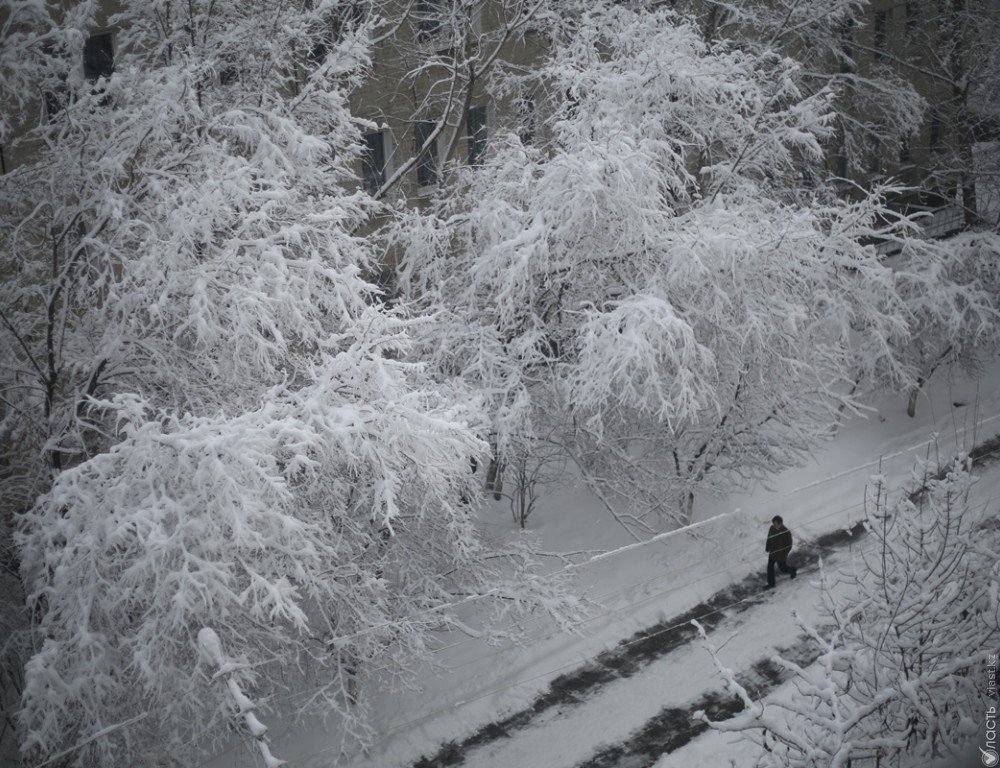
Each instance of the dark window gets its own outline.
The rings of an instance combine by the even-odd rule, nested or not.
[[[395,271],[390,268],[384,268],[374,275],[372,280],[378,289],[378,294],[374,297],[376,301],[388,307],[392,307],[400,296],[400,292],[396,276]]]
[[[442,0],[418,0],[416,7],[416,19],[418,27],[418,38],[422,41],[427,40],[437,35],[440,31],[442,26],[441,15]]]
[[[362,4],[357,2],[341,2],[336,12],[330,15],[321,27],[313,29],[310,44],[306,53],[306,58],[310,65],[317,67],[323,64],[338,41],[342,40],[349,34],[354,32],[365,19],[366,13]]]
[[[517,104],[518,133],[521,143],[526,146],[534,143],[536,128],[536,114],[534,101],[530,99],[520,99]]]
[[[65,104],[67,96],[67,91],[65,86],[54,91],[47,91],[43,93],[46,117],[52,118],[62,109]]]
[[[386,166],[385,135],[382,131],[364,134],[363,139],[362,164],[362,179],[365,190],[370,194],[375,194],[386,182]]]
[[[931,120],[930,126],[929,145],[930,151],[935,152],[941,150],[942,134],[942,122],[940,116],[934,115]]]
[[[84,75],[90,81],[95,81],[102,77],[110,77],[114,70],[113,39],[109,32],[90,36],[84,43],[83,55]]]
[[[49,118],[53,117],[62,109],[66,102],[68,91],[66,84],[66,70],[59,65],[63,59],[62,53],[50,41],[42,44],[43,53],[55,70],[47,79],[46,87],[42,93],[42,97],[45,109],[45,116]]]
[[[417,123],[415,127],[415,152],[418,156],[417,169],[417,179],[419,188],[433,185],[438,182],[437,153],[436,140],[429,140],[437,127],[437,123],[432,121],[423,121]]]
[[[879,137],[874,135],[869,137],[868,146],[868,173],[873,175],[880,173],[882,169],[881,158],[881,142]]]
[[[364,3],[355,1],[348,3],[341,3],[339,10],[333,18],[333,40],[341,40],[349,33],[355,31],[366,18],[366,8]]]
[[[846,148],[842,145],[836,157],[836,175],[841,178],[846,178],[848,174],[848,158],[846,152]]]
[[[907,45],[912,45],[916,39],[918,28],[918,17],[917,6],[915,2],[906,2],[904,11],[905,22],[905,41]]]
[[[231,85],[239,81],[239,69],[237,66],[230,64],[224,64],[219,71],[219,75],[220,85],[225,86]]]
[[[949,0],[938,0],[937,7],[937,16],[934,20],[934,26],[936,27],[938,40],[941,43],[946,43],[955,32],[955,27],[956,19],[949,8]]]
[[[321,38],[315,42],[310,48],[307,54],[307,59],[310,64],[314,66],[321,66],[325,61],[329,51],[329,44],[327,40]]]
[[[875,11],[874,22],[874,35],[873,39],[875,51],[875,56],[876,60],[881,59],[887,47],[887,23],[888,19],[886,10]]]
[[[485,105],[468,108],[466,119],[467,126],[468,160],[469,165],[481,165],[487,146],[487,114]]]
[[[849,73],[854,71],[854,30],[855,24],[853,19],[850,19],[841,26],[840,33],[841,55],[841,64],[840,69],[841,73]]]

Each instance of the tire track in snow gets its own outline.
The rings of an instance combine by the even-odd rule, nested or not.
[[[543,714],[556,707],[564,711],[585,701],[605,684],[617,679],[630,677],[644,670],[649,664],[697,638],[697,631],[690,622],[696,618],[709,632],[723,621],[744,612],[768,597],[764,590],[765,577],[761,574],[749,576],[724,589],[680,615],[647,627],[621,642],[615,647],[599,654],[590,662],[554,679],[547,690],[529,706],[502,719],[486,724],[463,740],[445,742],[433,755],[420,758],[411,768],[448,768],[462,765],[468,752],[504,738],[513,737],[517,731],[528,727]],[[850,528],[828,533],[797,549],[797,558],[800,572],[814,566],[820,557],[824,557],[863,535],[863,525],[859,523]]]
[[[605,748],[583,763],[577,768],[652,768],[662,756],[684,746],[709,728],[705,723],[693,719],[694,713],[702,709],[710,719],[718,721],[730,718],[743,711],[743,703],[737,696],[711,690],[684,707],[666,707],[645,723],[625,741]],[[737,675],[737,680],[755,701],[762,699],[765,695],[788,679],[791,674],[766,658],[756,661],[748,671]],[[804,667],[813,663],[819,655],[819,650],[813,647],[807,635],[800,635],[795,645],[776,649],[776,654]]]

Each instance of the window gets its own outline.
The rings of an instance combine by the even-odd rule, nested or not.
[[[466,117],[467,128],[468,160],[469,165],[481,165],[487,146],[487,111],[485,106],[477,106],[468,109]]]
[[[535,103],[532,99],[524,98],[518,100],[516,107],[518,131],[518,135],[522,144],[526,146],[534,144],[536,129],[536,114]]]
[[[888,15],[886,10],[875,11],[874,22],[873,44],[875,49],[875,59],[880,60],[883,56],[887,46],[887,33]]]
[[[365,21],[367,14],[365,3],[355,0],[349,3],[341,2],[337,13],[333,18],[333,36],[335,40],[342,40],[348,32],[354,32]]]
[[[219,79],[220,85],[225,86],[233,85],[239,81],[240,71],[238,67],[233,64],[224,63],[219,70]]]
[[[364,134],[363,138],[362,163],[362,181],[364,189],[370,194],[375,194],[386,182],[386,148],[385,135],[383,131]]]
[[[841,73],[850,73],[854,71],[854,19],[850,19],[842,25],[840,30],[841,64],[840,69]]]
[[[847,146],[842,136],[836,157],[836,175],[842,179],[846,179],[849,171],[849,166],[847,152]]]
[[[951,37],[956,31],[955,27],[957,20],[955,16],[950,10],[948,0],[938,0],[937,5],[937,14],[933,21],[933,24],[937,31],[938,43],[947,43]]]
[[[44,91],[43,96],[46,118],[52,118],[59,113],[65,104],[67,96],[66,86],[62,86],[54,91]]]
[[[416,16],[418,37],[419,41],[426,41],[438,35],[442,28],[441,13],[442,0],[418,0],[416,7]]]
[[[908,164],[911,159],[910,140],[910,136],[901,136],[899,146],[898,161],[900,165]]]
[[[87,80],[94,82],[103,77],[110,77],[114,70],[113,42],[111,33],[101,33],[89,37],[84,43],[83,58],[84,74]]]
[[[915,45],[918,29],[918,15],[916,2],[907,2],[904,9],[905,43],[908,47]]]
[[[338,7],[337,11],[328,16],[321,26],[313,28],[310,35],[310,40],[306,54],[307,61],[311,67],[318,67],[324,64],[329,54],[334,48],[337,42],[344,40],[347,35],[353,33],[364,21],[366,17],[366,10],[360,2],[348,2],[344,0]]]
[[[929,138],[929,148],[931,152],[936,152],[941,150],[942,136],[942,121],[940,115],[933,115],[931,119]]]
[[[868,156],[867,169],[869,174],[874,175],[878,174],[882,171],[881,154],[881,139],[876,135],[870,135],[868,142]]]
[[[433,121],[421,121],[415,125],[415,153],[418,157],[417,168],[417,177],[418,187],[424,188],[435,185],[438,181],[437,152],[436,138],[432,140],[431,137],[437,129],[437,123]]]
[[[328,33],[317,38],[310,47],[306,55],[309,65],[316,67],[321,66],[325,61],[328,55],[332,41],[332,33]]]

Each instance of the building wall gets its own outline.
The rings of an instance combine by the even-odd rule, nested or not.
[[[485,107],[485,138],[513,129],[522,107],[511,96],[497,104],[491,101],[481,78],[471,77],[467,61],[481,64],[505,25],[501,14],[504,0],[485,0],[473,14],[436,25],[427,13],[421,19],[419,11],[404,21],[404,9],[415,4],[399,0],[384,12],[389,21],[401,21],[395,33],[375,45],[371,75],[350,100],[355,114],[372,122],[366,133],[382,135],[368,140],[383,143],[385,166],[380,168],[367,167],[371,190],[402,195],[418,204],[435,186],[417,183],[420,176],[427,182],[426,163],[423,174],[415,164],[389,191],[383,183],[415,156],[420,122],[446,121],[435,143],[438,175],[449,163],[469,161],[470,144],[468,117],[470,108],[481,108],[474,116],[481,119]],[[948,113],[953,95],[949,86],[933,75],[935,46],[942,38],[941,15],[952,0],[875,0],[867,11],[866,23],[851,32],[857,78],[886,69],[910,80],[931,106],[922,125],[913,135],[872,143],[866,169],[850,173],[858,182],[893,174],[912,184],[927,184],[953,138],[948,132],[954,127]],[[498,61],[528,69],[544,57],[547,45],[541,35],[528,34],[522,37],[515,35],[501,45]],[[2,153],[6,172],[33,156],[33,146],[8,139]],[[117,42],[107,19],[117,8],[112,2],[100,3],[92,35],[110,35],[113,48]],[[45,100],[40,93],[29,111],[20,116],[23,127],[45,118]],[[721,20],[703,8],[700,12],[708,35]],[[832,147],[831,170],[839,171],[836,148]],[[681,0],[673,5],[696,7],[697,0]],[[366,169],[358,167],[359,178]]]

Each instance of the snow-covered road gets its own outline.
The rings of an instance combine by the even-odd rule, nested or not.
[[[738,670],[750,670],[773,654],[775,648],[789,648],[793,654],[800,634],[793,615],[796,611],[806,622],[814,619],[816,590],[811,582],[817,574],[815,554],[810,552],[808,563],[795,581],[782,576],[775,591],[765,592],[763,576],[748,579],[716,596],[709,604],[700,605],[683,617],[624,642],[617,650],[626,651],[630,642],[645,642],[654,633],[681,629],[677,642],[670,644],[662,655],[627,671],[533,717],[527,726],[512,730],[477,747],[471,745],[461,750],[461,760],[455,748],[443,750],[434,757],[415,764],[421,768],[449,765],[489,768],[508,766],[559,768],[627,766],[631,768],[654,764],[665,747],[695,737],[703,728],[690,720],[690,713],[711,704],[723,690],[710,658],[690,628],[688,617],[694,614],[709,629],[709,641],[721,649],[727,664]],[[826,567],[837,567],[848,560],[854,545],[844,536],[841,549],[825,558]]]
[[[697,615],[725,664],[735,670],[744,685],[757,698],[780,686],[785,678],[770,659],[776,653],[801,665],[811,662],[818,652],[803,636],[797,620],[810,624],[817,620],[819,560],[828,573],[851,569],[853,561],[871,542],[857,530],[829,535],[801,549],[792,560],[801,566],[798,579],[779,576],[778,588],[770,592],[763,590],[763,577],[748,577],[686,613],[636,634],[575,672],[581,683],[573,689],[571,674],[559,679],[561,687],[576,690],[554,705],[551,692],[532,707],[504,720],[504,727],[486,726],[462,742],[449,744],[436,753],[415,763],[414,768],[441,768],[445,766],[543,768],[686,768],[701,766],[752,766],[754,747],[731,736],[712,732],[691,716],[703,709],[714,719],[722,719],[738,712],[738,701],[725,693],[709,655],[690,629],[690,618]],[[971,504],[995,511],[1000,472],[994,456],[982,470]],[[640,660],[623,661],[633,646],[644,645]],[[663,640],[657,653],[656,636]]]

